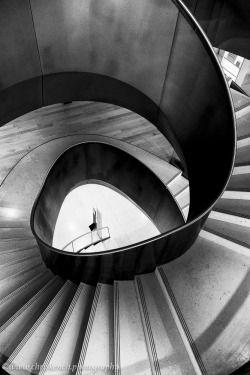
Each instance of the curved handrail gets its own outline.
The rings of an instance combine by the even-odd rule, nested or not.
[[[107,226],[105,227],[98,228],[92,231],[90,231],[79,236],[75,238],[65,245],[61,250],[63,250],[67,248],[68,246],[72,244],[73,251],[75,254],[73,243],[79,239],[90,234],[91,236],[91,243],[87,246],[82,247],[81,249],[76,252],[77,253],[88,247],[97,243],[94,241],[93,240],[93,233],[98,232],[102,230],[107,229],[108,231],[108,237],[106,237],[104,238],[106,239],[110,238],[110,234],[109,229]],[[100,241],[97,241],[100,242],[104,239],[102,239],[100,238]]]

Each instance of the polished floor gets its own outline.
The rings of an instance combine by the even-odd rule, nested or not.
[[[167,161],[171,160],[174,153],[173,149],[168,142],[154,126],[142,117],[126,109],[109,104],[89,102],[75,102],[68,104],[59,104],[47,107],[34,111],[15,120],[7,124],[0,129],[0,182],[20,158],[36,147],[50,140],[73,134],[92,134],[103,135],[128,142],[154,154],[155,155]]]

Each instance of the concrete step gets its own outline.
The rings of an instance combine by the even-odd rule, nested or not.
[[[250,165],[244,165],[246,166],[242,166],[234,167],[234,168],[232,176],[245,175],[246,175],[250,174]]]
[[[32,246],[38,248],[37,243],[34,237],[31,237],[27,239],[20,239],[14,240],[16,239],[8,240],[1,239],[0,246],[0,253],[10,250],[15,250],[28,248]]]
[[[171,192],[178,204],[181,209],[185,219],[187,219],[188,216],[190,199],[189,184],[188,180],[185,178],[180,174],[174,178],[167,186]]]
[[[154,369],[155,373],[178,375],[180,374],[193,375],[195,371],[174,320],[170,310],[167,305],[165,298],[155,273],[151,273],[140,276],[136,276],[135,281],[136,288],[145,335],[148,348],[148,351],[151,362],[151,367]]]
[[[26,228],[26,229],[30,227],[30,221],[29,217],[23,218],[17,218],[15,219],[7,217],[0,216],[0,228]]]
[[[182,210],[183,214],[186,220],[187,220],[189,211],[189,204],[185,206],[182,208]]]
[[[23,305],[45,285],[47,281],[51,279],[52,275],[51,272],[46,269],[43,270],[30,280],[0,300],[0,327],[8,320],[10,316],[14,315]]]
[[[147,349],[146,339],[145,339],[143,326],[141,318],[139,306],[134,283],[133,281],[115,281],[114,285],[115,301],[115,367],[120,369],[119,373],[120,375],[127,374],[148,375],[152,374],[150,361]]]
[[[98,375],[105,374],[109,375],[114,374],[114,314],[113,310],[114,306],[113,289],[113,285],[97,284],[86,330],[77,369],[76,375],[85,375],[86,371],[90,373],[93,371]]]
[[[41,256],[38,254],[33,254],[35,255],[25,257],[5,263],[4,265],[0,266],[0,280],[15,274],[15,273],[20,272],[36,264],[41,263]]]
[[[244,116],[250,112],[250,101],[249,97],[231,88],[230,89],[230,90],[232,97],[237,119],[243,116]]]
[[[38,374],[39,368],[43,363],[56,335],[74,295],[76,290],[76,285],[69,281],[67,281],[47,307],[23,339],[10,356],[3,366],[4,370],[11,374],[16,374],[17,372],[24,375],[28,373],[33,374]]]
[[[1,365],[5,362],[20,343],[24,337],[35,323],[38,319],[62,286],[64,282],[60,278],[56,276],[47,281],[45,285],[22,306],[14,315],[10,316],[8,320],[0,327],[0,333],[1,337],[0,344],[0,363]]]
[[[44,264],[42,262],[37,264],[26,269],[16,273],[0,281],[0,300],[8,295],[30,280],[34,277],[44,269],[46,268]]]
[[[23,249],[15,249],[3,252],[0,252],[0,264],[1,266],[8,263],[22,258],[27,257],[34,255],[39,255],[40,257],[40,252],[38,248],[36,246],[35,249],[32,245],[32,247]]]
[[[250,199],[250,191],[244,192],[246,191],[237,191],[225,190],[221,198],[224,199],[229,199],[242,200],[249,201]]]
[[[177,194],[176,193],[175,198],[179,205],[181,209],[189,205],[190,199],[189,185],[186,187]]]
[[[214,243],[220,246],[226,247],[226,248],[234,253],[238,253],[245,256],[249,257],[249,248],[245,245],[235,240],[233,241],[232,239],[212,231],[213,230],[201,230],[199,236],[204,239]]]
[[[233,194],[227,194],[228,198],[223,198],[218,201],[214,207],[214,210],[221,212],[243,217],[250,218],[250,198],[249,200],[243,199],[237,199],[237,197],[240,198],[239,194],[235,193],[233,197]]]
[[[234,173],[231,177],[229,183],[227,187],[228,190],[239,191],[250,191],[250,168],[249,166],[246,166],[242,167],[236,167],[234,171]],[[242,173],[240,174],[241,171],[249,172],[244,174]]]
[[[238,216],[212,211],[209,216],[203,228],[203,229],[211,232],[241,245],[249,248],[249,257],[250,255],[250,219],[245,218]]]
[[[12,239],[10,240],[16,239],[33,238],[33,235],[30,228],[22,228],[16,227],[18,228],[11,228],[7,227],[9,228],[0,228],[0,237],[3,239]]]
[[[237,151],[236,156],[235,164],[236,166],[250,164],[250,145],[247,145],[247,146],[239,148]]]
[[[167,184],[167,186],[171,192],[173,196],[175,196],[186,188],[189,184],[188,180],[181,175],[181,171],[180,170],[180,174],[178,174],[175,178],[171,180],[171,182]]]
[[[250,137],[241,137],[243,138],[238,138],[237,143],[237,150],[238,150],[243,147],[245,147],[250,145]]]
[[[86,330],[90,311],[94,294],[95,288],[92,286],[81,283],[78,288],[54,340],[47,355],[42,368],[39,373],[39,375],[49,374],[60,375],[68,375],[75,371],[79,359],[81,348]]]
[[[238,138],[241,138],[250,136],[250,113],[246,113],[245,115],[237,119],[237,134]]]
[[[233,251],[229,248],[205,238],[199,237],[193,246],[181,257],[163,266],[163,270],[182,316],[205,367],[208,374],[218,375],[231,373],[238,359],[247,358],[250,330],[250,317],[248,313],[250,308],[250,297],[249,292],[250,276],[249,271],[250,257]]]

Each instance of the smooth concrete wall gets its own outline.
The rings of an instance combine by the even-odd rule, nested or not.
[[[21,114],[25,113],[42,106],[42,81],[41,74],[42,74],[35,32],[29,0],[0,0],[0,23],[1,27],[0,36],[0,100],[1,104],[0,109],[0,123],[1,125],[17,117]]]
[[[204,30],[211,42],[213,46],[229,51],[246,58],[250,60],[250,21],[249,23],[250,15],[250,2],[246,0],[184,0],[184,2],[191,11]]]
[[[142,1],[127,0],[125,1],[105,0],[100,1],[90,0],[81,1],[77,0],[31,0],[31,4],[43,74],[45,75],[63,72],[86,72],[99,74],[114,78],[131,85],[142,92],[159,105],[167,65],[170,54],[178,14],[178,10],[171,0],[159,1],[146,0]]]

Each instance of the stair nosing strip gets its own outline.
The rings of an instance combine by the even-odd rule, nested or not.
[[[219,210],[213,209],[210,213],[208,217],[208,219],[223,222],[234,225],[238,225],[244,227],[249,227],[240,223],[236,223],[224,220],[227,218],[223,219],[218,217],[219,218],[214,217],[210,217],[210,215],[213,215],[213,212],[217,214],[225,215],[229,217],[237,218],[239,220],[250,220],[250,217],[245,217],[238,214],[234,214],[227,212],[223,212]]]
[[[175,194],[174,195],[175,200],[176,199],[181,195],[185,193],[187,189],[188,191],[189,187],[189,182],[188,184]]]
[[[10,356],[6,362],[5,361],[4,367],[9,367],[12,362],[16,357],[21,350],[31,337],[42,322],[46,316],[54,306],[56,303],[60,298],[66,289],[67,290],[69,286],[69,282],[67,280],[60,290],[53,299],[40,316],[36,322],[31,328],[28,333],[27,333],[19,344]]]
[[[199,369],[200,369],[200,373],[204,375],[208,375],[207,371],[204,365],[201,357],[194,341],[189,330],[186,322],[182,314],[179,306],[172,290],[165,273],[162,267],[161,266],[157,268],[157,269],[163,283],[166,291],[169,297],[179,321],[182,328],[189,343],[189,345]],[[191,358],[190,359],[192,364],[194,363],[193,362]]]
[[[43,262],[39,263],[32,265],[32,266],[17,272],[17,273],[7,276],[3,279],[0,280],[0,284],[1,283],[8,280],[9,279],[15,278],[22,275],[23,274],[28,273],[28,272],[33,270],[33,269],[41,267],[41,266],[45,264],[41,263]]]
[[[18,294],[20,293],[29,286],[36,281],[41,277],[47,273],[48,273],[48,270],[46,269],[44,270],[42,270],[41,273],[35,276],[30,280],[26,282],[26,283],[22,285],[18,288],[16,289],[11,293],[2,299],[0,301],[0,305],[6,302],[10,299],[14,297]]]
[[[90,338],[90,336],[93,326],[96,311],[100,295],[101,288],[101,284],[97,284],[95,293],[93,301],[86,330],[84,338],[81,352],[80,357],[78,363],[76,375],[80,375],[81,373],[80,371],[82,370],[86,356],[88,346]]]
[[[78,301],[82,291],[84,288],[84,284],[80,284],[75,294],[67,311],[62,322],[53,342],[48,353],[42,366],[42,368],[40,372],[39,371],[39,375],[43,375],[47,369],[53,355],[60,340],[66,327],[68,322],[75,307]]]
[[[235,239],[224,234],[221,234],[221,233],[214,230],[206,227],[205,225],[203,231],[206,232],[210,233],[216,236],[236,244],[241,246],[247,249],[250,249],[250,244],[245,243],[240,241],[240,240]],[[249,254],[248,256],[250,256],[250,251]]]
[[[114,320],[115,331],[114,329],[115,335],[115,375],[119,375],[121,374],[120,365],[120,324],[119,313],[120,309],[119,298],[119,286],[118,282],[114,282],[114,291],[115,295],[114,300],[114,318],[115,322]]]
[[[28,236],[26,237],[14,237],[2,238],[1,241],[4,242],[16,241],[27,240],[35,238],[32,236]]]
[[[0,249],[0,258],[3,255],[10,254],[8,253],[22,252],[26,250],[30,250],[33,249],[34,251],[38,251],[38,249],[34,248],[34,245],[31,245],[31,246],[15,249],[6,250],[2,250],[2,252]]]
[[[21,258],[16,259],[12,261],[6,263],[2,265],[0,265],[0,269],[1,268],[9,267],[16,264],[21,263],[24,261],[31,259],[33,259],[39,257],[40,257],[40,253],[36,253],[38,254],[34,254],[34,255]]]
[[[30,300],[26,302],[26,304],[21,307],[17,312],[0,327],[0,333],[6,328],[18,317],[22,314],[22,312],[26,310],[36,299],[40,297],[40,295],[44,293],[50,286],[50,284],[52,284],[56,281],[56,277],[48,281],[48,283],[43,286]]]
[[[240,218],[245,219],[250,219],[250,213],[249,215],[241,213],[240,214],[235,212],[230,212],[224,209],[222,209],[214,207],[213,210],[214,211],[220,213],[229,215]]]
[[[248,102],[246,103],[245,103],[240,106],[236,108],[235,109],[235,113],[236,113],[242,110],[243,109],[244,109],[250,106],[250,103]],[[247,115],[249,113],[248,111]]]
[[[166,184],[166,186],[167,186],[172,183],[175,179],[182,175],[182,171],[180,170],[176,167],[174,167],[178,170],[178,174],[177,174],[170,179]]]
[[[147,332],[148,341],[150,346],[150,352],[153,360],[153,364],[155,372],[157,375],[161,375],[161,371],[159,362],[158,358],[154,339],[150,321],[147,307],[145,297],[141,280],[140,276],[136,276],[136,280],[137,288],[142,309],[144,321],[145,321],[145,325]]]

